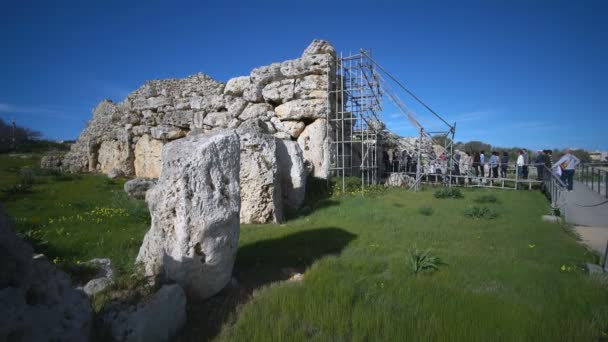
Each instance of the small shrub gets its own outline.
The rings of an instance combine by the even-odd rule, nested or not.
[[[489,195],[483,195],[479,196],[474,199],[474,202],[479,203],[497,203],[498,201],[497,197],[495,195],[491,195],[491,194]]]
[[[472,206],[464,209],[464,215],[469,218],[476,219],[494,219],[498,216],[497,212],[493,209],[488,207],[484,207]]]
[[[438,190],[434,192],[434,197],[442,199],[458,199],[463,198],[463,196],[460,190],[460,189],[451,187],[453,188],[443,188]]]
[[[442,263],[439,257],[431,254],[430,250],[421,251],[415,248],[410,251],[409,259],[409,263],[413,274],[418,274],[424,272],[431,272],[437,270]]]
[[[418,211],[421,215],[427,216],[431,216],[433,213],[433,208],[428,206],[422,206],[424,207],[420,207]]]

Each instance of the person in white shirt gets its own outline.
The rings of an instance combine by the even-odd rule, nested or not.
[[[522,178],[523,176],[523,172],[524,160],[523,151],[521,150],[519,150],[519,154],[516,162],[517,170],[517,174],[519,178]]]
[[[565,149],[564,152],[565,153],[557,162],[552,165],[552,168],[559,167],[562,172],[561,177],[562,181],[566,184],[568,190],[571,191],[573,190],[573,178],[575,171],[576,165],[580,164],[580,160],[575,156],[570,153],[570,149]]]

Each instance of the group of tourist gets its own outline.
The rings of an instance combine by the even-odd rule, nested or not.
[[[536,180],[543,181],[546,170],[550,170],[559,176],[570,191],[573,189],[573,181],[574,171],[580,161],[576,156],[572,155],[570,150],[566,149],[562,157],[557,162],[553,163],[553,153],[550,149],[537,151],[535,159],[532,163],[529,152],[525,149],[520,149],[517,153],[515,173],[518,179],[529,179],[529,167],[535,167],[537,172]],[[474,153],[469,166],[476,177],[493,178],[507,178],[509,167],[510,157],[507,151],[500,152],[492,151],[487,157],[485,150]],[[387,151],[383,151],[383,159],[385,170],[392,172],[402,172],[410,174],[416,174],[418,167],[418,152],[411,153],[405,150],[401,151],[394,150],[391,156]],[[438,157],[432,151],[429,156],[428,170],[419,170],[434,175],[441,175],[448,172],[447,167],[447,156],[444,152]],[[453,168],[451,174],[457,176],[461,174],[460,168],[461,154],[455,153],[453,157]],[[465,152],[467,156],[471,155]]]

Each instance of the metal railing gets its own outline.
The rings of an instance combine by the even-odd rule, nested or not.
[[[575,179],[583,183],[591,189],[591,190],[595,191],[606,198],[608,198],[608,163],[582,163],[577,166],[577,169],[575,175]]]
[[[561,200],[563,199],[562,194],[566,189],[566,185],[559,176],[550,169],[545,166],[543,170],[543,189],[550,201],[552,209],[561,209],[566,204]]]

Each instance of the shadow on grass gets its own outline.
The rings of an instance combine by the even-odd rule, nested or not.
[[[329,255],[338,254],[358,236],[337,227],[328,227],[309,230],[299,231],[280,238],[264,240],[243,246],[239,248],[233,274],[238,285],[230,284],[218,294],[204,301],[188,300],[188,322],[185,328],[174,341],[210,341],[219,334],[223,325],[235,319],[238,307],[248,301],[255,290],[272,283],[289,279],[290,274],[284,269],[288,268],[297,272],[302,273],[317,260]]]
[[[304,202],[300,208],[296,210],[286,210],[285,215],[286,220],[290,220],[309,215],[316,210],[332,206],[338,205],[340,202],[330,199],[333,194],[334,181],[325,179],[310,176],[307,178],[305,198]]]

